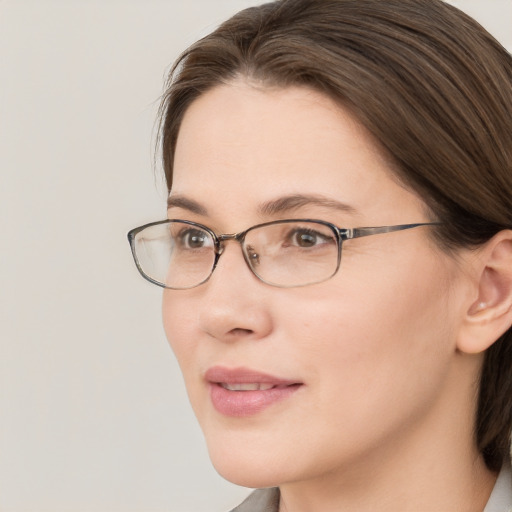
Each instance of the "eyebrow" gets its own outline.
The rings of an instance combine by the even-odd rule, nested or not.
[[[263,203],[258,209],[260,214],[267,216],[275,215],[279,213],[290,212],[306,206],[317,206],[339,211],[353,215],[357,214],[357,210],[351,205],[333,199],[318,195],[297,194],[286,196]]]
[[[167,200],[167,208],[179,208],[190,211],[192,213],[205,216],[207,215],[207,209],[203,206],[197,202],[184,196],[178,195],[169,196]]]
[[[318,195],[302,194],[293,194],[265,202],[258,207],[258,213],[263,216],[270,216],[287,212],[291,212],[306,206],[317,206],[339,211],[353,215],[357,215],[357,210],[351,205],[333,199]],[[205,216],[209,214],[206,208],[196,201],[181,195],[174,195],[168,197],[167,204],[167,208],[180,208],[196,214]]]

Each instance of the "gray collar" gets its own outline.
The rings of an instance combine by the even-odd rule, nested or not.
[[[483,512],[512,512],[512,473],[510,465],[508,463],[500,472],[488,502]],[[279,508],[279,488],[270,488],[268,489],[259,489],[250,494],[248,498],[231,512],[278,512]]]
[[[246,500],[230,512],[278,512],[279,508],[279,502],[280,494],[278,488],[270,488],[268,489],[259,489],[250,494]]]
[[[483,512],[512,512],[512,473],[509,463],[503,467],[499,474],[496,482],[488,502]]]

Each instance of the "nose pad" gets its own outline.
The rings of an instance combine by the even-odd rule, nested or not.
[[[235,256],[231,256],[236,260],[240,256],[243,261],[243,265],[253,276],[257,278],[257,276],[255,275],[243,249],[242,241],[238,239],[238,234],[227,234],[219,236],[220,243],[216,252],[216,256],[215,262],[213,268],[212,277],[213,279],[214,272],[219,265],[219,263],[224,263],[226,259],[226,256],[222,257],[225,253],[228,245],[232,245],[234,248],[230,250],[230,254],[232,250]],[[226,244],[226,241],[232,241],[237,243]],[[239,263],[235,261],[235,266]]]

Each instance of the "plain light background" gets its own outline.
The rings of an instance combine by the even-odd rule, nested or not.
[[[201,434],[189,406],[178,369],[161,328],[160,309],[161,291],[140,278],[132,262],[125,233],[134,226],[165,217],[165,186],[152,170],[152,149],[156,111],[166,69],[181,50],[239,9],[262,2],[245,0],[0,0],[0,511],[147,512],[223,512],[236,504],[250,491],[226,483],[212,470]],[[512,0],[461,0],[452,2],[478,18],[508,49],[512,51]]]

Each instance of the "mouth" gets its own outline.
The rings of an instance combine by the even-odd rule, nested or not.
[[[285,379],[244,368],[229,369],[224,367],[217,366],[209,369],[205,374],[205,378],[209,386],[211,402],[216,410],[224,416],[235,417],[241,417],[252,416],[261,412],[274,404],[292,396],[304,383],[296,381]]]
[[[220,385],[223,388],[230,391],[264,391],[278,387],[274,385],[270,384],[262,383],[227,383],[221,382],[216,384]]]

